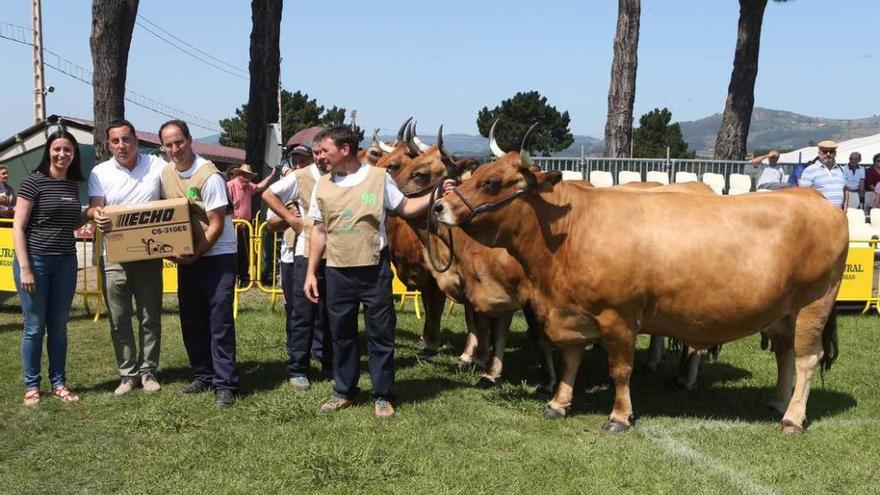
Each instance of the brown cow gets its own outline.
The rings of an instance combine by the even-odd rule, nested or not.
[[[507,335],[514,312],[522,308],[528,322],[531,333],[540,337],[538,343],[542,350],[544,378],[541,390],[551,392],[556,380],[549,345],[532,314],[528,301],[531,286],[520,264],[502,249],[489,249],[472,240],[462,231],[441,226],[431,234],[425,221],[407,220],[415,230],[423,246],[423,252],[429,267],[442,290],[453,299],[466,301],[473,313],[466,346],[460,358],[461,362],[480,361],[474,355],[478,350],[482,355],[491,350],[490,364],[480,380],[482,385],[491,385],[501,376]],[[458,175],[462,170],[473,170],[473,160],[456,160],[442,148],[442,127],[436,144],[415,156],[420,151],[409,138],[412,159],[393,174],[402,192],[408,195],[427,194],[446,177]],[[450,242],[455,254],[450,259]]]
[[[548,337],[563,350],[564,372],[557,392],[545,411],[545,417],[564,416],[570,408],[574,381],[585,343],[601,341],[607,350],[610,374],[615,384],[615,401],[604,431],[617,432],[630,428],[633,413],[629,387],[636,336],[643,331],[673,337],[701,349],[740,338],[760,330],[792,345],[778,354],[777,404],[787,405],[779,431],[795,433],[803,432],[810,381],[817,368],[828,369],[837,355],[836,317],[830,317],[843,272],[849,242],[845,215],[813,190],[793,189],[767,194],[713,197],[678,193],[636,194],[620,190],[579,188],[560,183],[560,174],[529,172],[530,159],[526,153],[511,152],[495,162],[480,167],[471,179],[433,205],[440,222],[458,226],[489,247],[504,247],[523,265],[538,290],[532,292],[535,310],[544,321]],[[734,260],[718,257],[718,253],[734,253]],[[797,245],[798,257],[789,256],[791,247]],[[792,395],[791,370],[796,370]],[[780,222],[779,211],[787,213]]]
[[[386,218],[386,231],[389,241],[391,258],[397,271],[398,277],[410,290],[419,290],[425,312],[422,335],[423,353],[427,358],[438,353],[440,342],[440,323],[446,296],[439,288],[433,276],[426,266],[423,258],[421,244],[412,228],[402,218],[389,214]],[[381,153],[375,163],[376,167],[386,168],[393,178],[402,165],[408,163],[413,155],[404,139],[404,133],[412,119],[412,116],[400,126],[395,145],[389,145],[378,139],[378,129],[374,133],[373,142]]]

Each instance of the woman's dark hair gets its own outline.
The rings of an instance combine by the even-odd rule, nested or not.
[[[44,152],[40,162],[34,170],[34,172],[40,172],[47,176],[50,175],[50,151],[52,144],[55,140],[63,138],[71,142],[74,150],[72,160],[67,171],[67,180],[73,180],[79,182],[83,180],[83,176],[81,166],[80,149],[79,151],[78,143],[72,134],[63,129],[59,129],[48,136],[44,148]]]

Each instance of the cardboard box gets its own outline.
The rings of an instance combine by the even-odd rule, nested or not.
[[[135,261],[193,254],[193,231],[188,200],[183,198],[157,201],[128,206],[121,205],[105,207],[103,212],[111,219],[112,228],[104,234],[107,262],[115,263]]]

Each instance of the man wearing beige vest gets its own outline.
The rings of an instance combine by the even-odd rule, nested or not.
[[[306,214],[315,184],[326,172],[325,164],[312,163],[312,151],[304,146],[296,146],[290,156],[292,170],[263,193],[263,199],[269,208],[267,219],[269,227],[273,230],[285,230],[280,260],[282,287],[285,296],[287,348],[289,359],[287,365],[288,379],[291,386],[299,390],[308,390],[310,386],[308,375],[310,356],[319,352],[323,373],[332,373],[332,347],[326,315],[326,306],[323,298],[317,305],[308,300],[303,291],[307,266],[308,240],[311,222]],[[324,291],[324,264],[323,259],[316,272],[320,291]],[[322,347],[316,350],[316,343]]]
[[[322,412],[331,412],[350,407],[358,392],[359,365],[358,312],[360,304],[364,305],[365,333],[375,415],[379,418],[393,417],[394,353],[394,337],[396,322],[391,287],[393,277],[390,265],[385,224],[386,209],[409,218],[424,213],[428,207],[430,195],[414,198],[405,198],[385,170],[361,163],[357,158],[359,135],[347,126],[337,126],[322,131],[314,139],[319,161],[329,167],[330,172],[319,179],[313,192],[309,212],[314,224],[311,230],[307,273],[304,288],[305,295],[314,303],[325,297],[333,344],[334,360],[334,396],[320,408]],[[317,271],[326,250],[326,291],[320,291],[317,280]],[[454,182],[449,180],[444,183],[444,190],[452,189]]]
[[[162,173],[161,185],[163,198],[186,198],[190,200],[192,212],[204,229],[204,236],[195,236],[194,254],[175,258],[178,265],[178,292],[180,320],[184,343],[194,374],[194,380],[181,391],[187,394],[201,393],[213,387],[215,391],[215,404],[219,407],[233,406],[240,381],[236,363],[235,326],[232,307],[236,280],[236,239],[232,222],[231,209],[224,178],[211,162],[195,154],[192,149],[192,138],[186,124],[178,119],[162,124],[159,134],[162,145],[170,160]]]

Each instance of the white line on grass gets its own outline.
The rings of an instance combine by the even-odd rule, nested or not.
[[[766,495],[773,495],[777,492],[753,480],[746,475],[718,461],[695,450],[685,443],[674,439],[670,436],[654,429],[641,430],[645,437],[661,447],[665,451],[675,457],[681,458],[698,466],[712,471],[720,475],[741,492]]]

